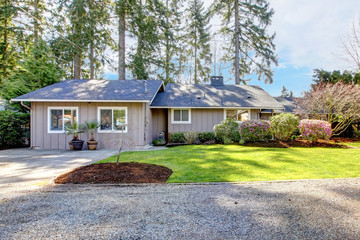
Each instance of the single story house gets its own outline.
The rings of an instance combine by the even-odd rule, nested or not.
[[[222,77],[211,77],[211,84],[201,84],[183,85],[170,83],[165,87],[162,81],[156,80],[66,80],[15,98],[11,101],[31,102],[31,147],[38,149],[69,149],[68,143],[72,138],[64,133],[65,126],[74,122],[82,123],[86,121],[96,120],[101,124],[95,134],[95,139],[99,141],[98,148],[107,149],[113,149],[118,148],[120,136],[126,135],[128,148],[147,145],[157,138],[159,132],[198,131],[196,132],[213,131],[213,126],[230,117],[238,121],[244,121],[252,119],[260,119],[262,109],[283,110],[284,106],[258,86],[224,85]],[[80,139],[89,140],[89,133],[81,133]]]
[[[297,114],[296,109],[297,109],[297,105],[294,98],[292,97],[274,97],[274,99],[278,101],[282,106],[283,104],[284,109],[263,109],[260,114],[260,119],[263,120],[269,120],[272,115],[274,115],[282,113],[288,113]]]

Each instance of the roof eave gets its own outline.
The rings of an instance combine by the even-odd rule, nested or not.
[[[10,102],[150,102],[150,100],[83,100],[65,99],[18,99],[14,98],[16,99],[11,99]]]

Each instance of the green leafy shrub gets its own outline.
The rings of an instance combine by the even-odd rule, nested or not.
[[[165,139],[157,139],[153,141],[153,145],[156,146],[162,146],[166,145],[166,143]]]
[[[215,141],[215,134],[212,132],[202,132],[198,133],[198,138],[197,138],[200,143],[210,142],[211,141]]]
[[[196,140],[198,136],[198,133],[193,131],[188,131],[184,133],[185,142],[188,144],[193,144]]]
[[[232,119],[229,118],[214,126],[214,132],[216,137],[221,138],[224,143],[227,144],[234,142],[239,142],[240,138],[239,129],[239,124],[235,121]]]
[[[301,135],[302,138],[307,140],[314,141],[318,141],[318,139],[329,139],[331,136],[331,125],[330,123],[325,121],[319,120],[318,120],[305,119],[300,121],[299,128]]]
[[[7,111],[0,111],[0,148],[23,147],[28,130],[30,121],[30,116],[26,113],[14,112],[9,110]]]
[[[245,121],[240,123],[239,126],[240,139],[240,143],[251,142],[255,142],[266,141],[270,139],[270,122],[268,121],[256,120],[251,120],[249,121]]]
[[[185,136],[183,132],[173,132],[175,133],[170,133],[169,140],[169,142],[174,143],[185,143],[186,139],[185,141]]]
[[[282,140],[284,141],[289,140],[292,135],[299,125],[299,118],[293,114],[289,113],[281,113],[281,114],[274,116],[270,118],[271,126],[270,131],[274,138],[278,140]]]

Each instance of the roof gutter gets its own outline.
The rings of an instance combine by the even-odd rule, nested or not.
[[[175,106],[150,106],[150,108],[161,108],[165,109],[169,108],[184,109],[269,109],[284,110],[284,107],[273,107],[267,106],[269,107],[264,106],[254,107],[244,107],[240,106],[236,107],[224,107],[220,106],[214,107],[210,106],[204,107],[189,107],[183,106],[179,107]]]
[[[11,102],[20,102],[24,101],[29,102],[126,102],[124,103],[129,102],[151,102],[148,100],[78,100],[60,99],[12,99]]]

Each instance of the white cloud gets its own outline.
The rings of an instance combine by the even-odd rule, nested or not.
[[[343,1],[333,0],[299,0],[295,1],[283,0],[271,0],[271,6],[275,11],[272,21],[271,29],[276,32],[276,44],[280,62],[287,65],[291,65],[296,68],[299,67],[322,68],[330,70],[341,68],[343,62],[337,57],[341,50],[341,37],[344,36],[351,26],[352,22],[359,17],[359,12],[360,2],[357,0],[347,0]]]

